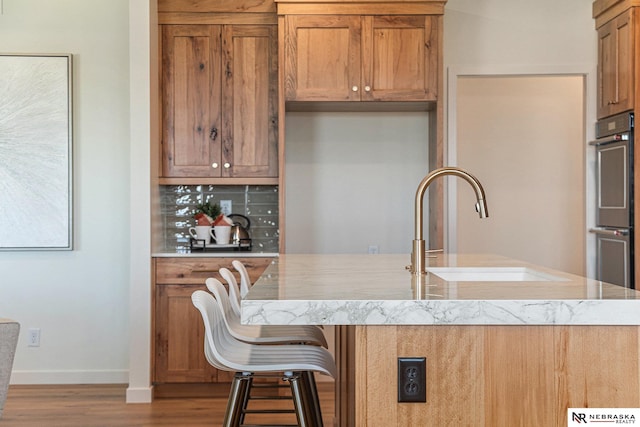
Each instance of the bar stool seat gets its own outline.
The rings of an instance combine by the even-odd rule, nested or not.
[[[290,386],[299,427],[319,427],[323,425],[319,403],[313,377],[314,372],[330,376],[334,378],[337,376],[337,369],[332,356],[327,350],[321,347],[301,344],[293,345],[257,345],[238,340],[230,332],[224,321],[221,306],[212,295],[199,289],[192,294],[192,302],[202,315],[205,328],[204,351],[207,361],[218,369],[238,372],[234,377],[225,415],[223,427],[235,427],[240,425],[253,375],[259,373],[280,373]]]

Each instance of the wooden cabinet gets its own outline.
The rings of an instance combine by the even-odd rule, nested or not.
[[[436,101],[437,94],[439,58],[438,54],[439,44],[438,18],[430,15],[379,16],[335,15],[286,15],[284,19],[285,97],[287,101]]]
[[[244,263],[253,283],[260,275],[273,258],[155,258],[155,297],[153,317],[154,332],[153,337],[154,358],[153,367],[153,384],[200,383],[220,383],[231,382],[233,373],[219,371],[209,365],[204,356],[204,328],[201,316],[191,301],[191,294],[198,289],[206,290],[205,281],[208,277],[215,277],[219,279],[218,270],[224,266],[233,271],[231,260],[237,259]]]
[[[162,104],[163,108],[162,177],[213,178],[246,178],[277,177],[278,171],[277,135],[278,131],[277,70],[277,31],[275,25],[162,25]]]
[[[601,26],[598,30],[598,98],[597,117],[601,118],[632,109],[634,105],[634,14],[635,9],[631,8]]]

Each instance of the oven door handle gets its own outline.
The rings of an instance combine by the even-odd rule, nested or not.
[[[617,135],[613,135],[608,137],[601,138],[594,141],[589,142],[589,145],[592,145],[597,146],[615,142],[628,141],[628,136],[625,140],[624,135],[621,140],[621,136],[622,135],[618,134]]]
[[[607,229],[595,228],[591,228],[589,231],[596,234],[612,236],[627,236],[629,235],[629,231],[624,229]]]

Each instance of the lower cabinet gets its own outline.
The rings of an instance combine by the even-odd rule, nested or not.
[[[233,373],[220,371],[212,367],[204,358],[204,326],[200,314],[191,301],[191,295],[196,290],[206,290],[205,280],[210,277],[215,277],[222,281],[218,273],[219,268],[225,267],[235,272],[231,264],[232,260],[237,259],[244,263],[254,283],[274,258],[154,258],[155,273],[153,315],[153,381],[155,386],[175,384],[211,384],[231,382]]]

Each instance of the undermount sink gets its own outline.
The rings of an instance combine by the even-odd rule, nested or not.
[[[503,281],[510,282],[521,281],[526,282],[549,281],[566,281],[567,279],[562,278],[543,272],[524,267],[432,267],[426,269],[428,273],[435,275],[447,281],[454,282],[496,282]]]

